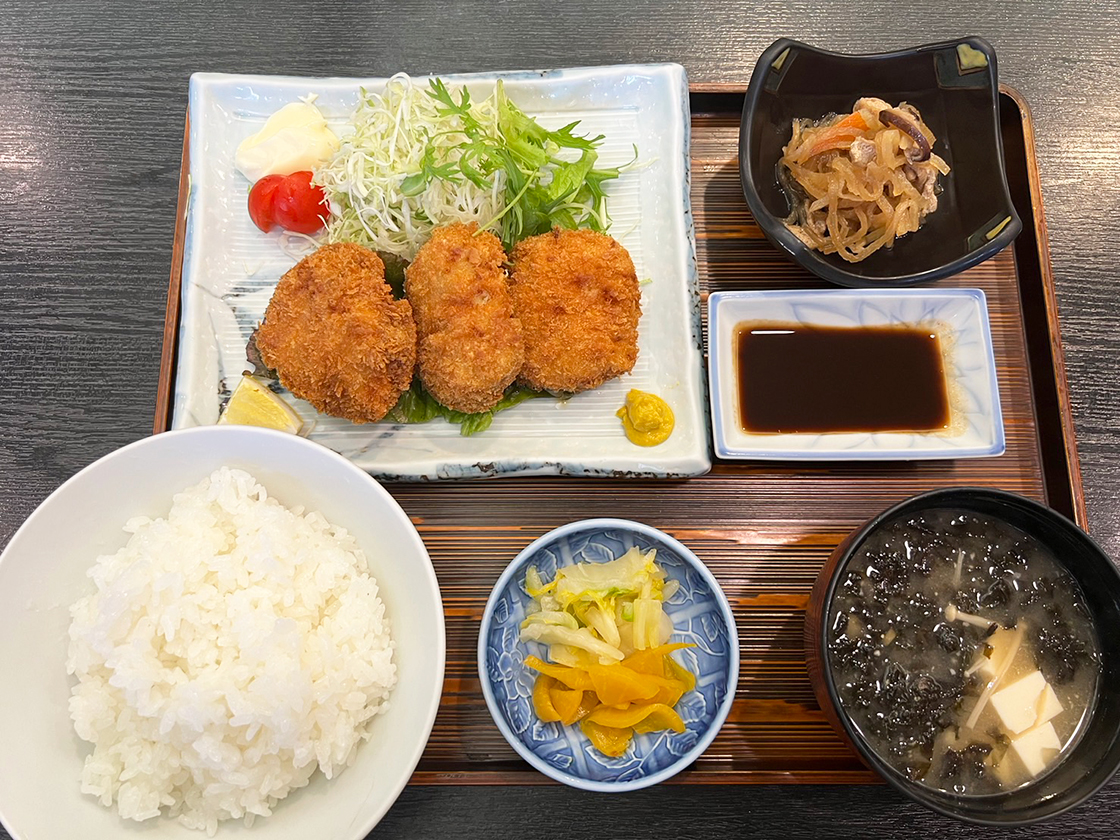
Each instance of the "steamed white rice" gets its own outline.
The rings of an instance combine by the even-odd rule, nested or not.
[[[396,675],[389,625],[375,582],[353,537],[318,514],[286,509],[246,472],[222,467],[198,485],[175,496],[167,519],[132,518],[125,526],[130,541],[116,554],[99,557],[89,573],[98,591],[72,605],[68,672],[78,677],[69,704],[77,735],[94,745],[81,775],[81,789],[128,819],[145,820],[166,813],[190,827],[215,833],[219,820],[269,815],[277,800],[307,783],[318,767],[329,779],[353,762],[359,742],[368,738],[371,718],[386,710]]]

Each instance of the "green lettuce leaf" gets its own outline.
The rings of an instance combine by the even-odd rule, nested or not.
[[[459,425],[461,436],[470,436],[486,430],[492,423],[496,413],[513,407],[527,400],[548,395],[543,392],[534,391],[518,385],[511,386],[499,402],[491,410],[471,414],[452,410],[441,404],[425,390],[419,378],[415,378],[412,384],[386,416],[387,421],[401,423],[424,423],[440,417],[451,423]]]

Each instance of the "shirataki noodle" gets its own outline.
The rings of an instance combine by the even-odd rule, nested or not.
[[[815,122],[808,119],[794,119],[791,140],[784,148],[779,168],[784,185],[794,195],[793,212],[786,224],[793,233],[809,247],[827,254],[834,253],[851,263],[862,261],[883,247],[890,248],[896,238],[917,230],[938,205],[938,174],[947,175],[951,169],[932,149],[936,139],[915,108],[903,102],[897,108],[880,99],[868,97],[856,101],[852,113]]]

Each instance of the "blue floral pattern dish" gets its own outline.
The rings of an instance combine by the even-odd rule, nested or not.
[[[713,436],[717,456],[724,459],[834,460],[904,460],[988,457],[1002,455],[1006,447],[995,361],[985,295],[980,289],[864,289],[856,290],[781,290],[718,292],[709,296],[708,354]],[[949,393],[951,423],[948,429],[930,432],[759,433],[745,432],[740,423],[735,341],[737,326],[745,321],[847,328],[905,325],[929,327],[938,333],[944,355],[943,362]]]
[[[642,282],[637,361],[632,372],[565,400],[533,399],[498,415],[486,433],[462,437],[458,426],[440,420],[411,424],[387,422],[360,424],[317,413],[313,406],[282,389],[278,391],[311,426],[310,439],[331,448],[376,477],[387,480],[448,480],[536,474],[649,478],[683,477],[707,473],[711,464],[703,359],[702,318],[690,193],[690,102],[685,69],[675,63],[441,75],[446,84],[465,86],[477,102],[489,96],[500,78],[510,99],[546,127],[557,128],[578,121],[577,134],[604,135],[596,166],[624,166],[638,153],[641,165],[607,186],[612,235],[629,251]],[[172,414],[173,429],[213,424],[247,365],[245,345],[264,313],[278,280],[299,258],[280,246],[280,233],[261,234],[245,211],[250,184],[235,168],[235,149],[280,107],[310,94],[335,132],[344,134],[361,90],[382,92],[387,78],[323,78],[199,73],[191,77],[189,102],[191,186],[182,278],[182,306]],[[616,414],[631,387],[659,394],[673,407],[677,429],[665,443],[653,449],[636,446],[626,438]],[[412,83],[426,88],[429,77],[415,76]]]
[[[656,784],[686,767],[706,749],[728,716],[737,680],[739,657],[737,632],[728,602],[714,577],[692,552],[676,540],[649,526],[621,519],[595,519],[571,523],[546,534],[523,550],[501,575],[489,599],[482,620],[478,648],[479,673],[487,706],[504,737],[524,759],[549,777],[585,790],[621,792]],[[533,599],[525,592],[525,572],[534,565],[545,581],[554,577],[557,569],[578,562],[605,562],[618,557],[635,545],[642,550],[657,549],[656,561],[681,587],[664,604],[674,626],[671,642],[689,642],[696,646],[676,652],[676,659],[698,677],[696,689],[685,694],[675,708],[687,727],[682,734],[666,731],[637,735],[623,755],[613,759],[598,752],[578,727],[539,721],[530,700],[537,673],[523,663],[530,654],[547,660],[546,645],[519,641],[520,626]]]

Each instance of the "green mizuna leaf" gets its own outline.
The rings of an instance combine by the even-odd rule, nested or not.
[[[458,118],[463,130],[455,169],[464,179],[486,189],[499,171],[505,175],[505,205],[487,227],[497,226],[503,245],[507,250],[526,237],[543,233],[554,227],[570,228],[587,227],[604,232],[609,222],[605,208],[604,182],[618,178],[623,168],[595,168],[603,135],[591,137],[577,135],[578,120],[551,131],[520,110],[505,94],[503,83],[498,80],[494,94],[497,110],[497,134],[474,116],[468,92],[464,88],[457,99],[442,80],[432,79],[428,93],[439,105],[439,113]],[[450,180],[447,169],[433,164],[407,179],[400,189],[406,196],[422,190],[435,178]],[[579,150],[579,157],[573,161],[563,150]]]

